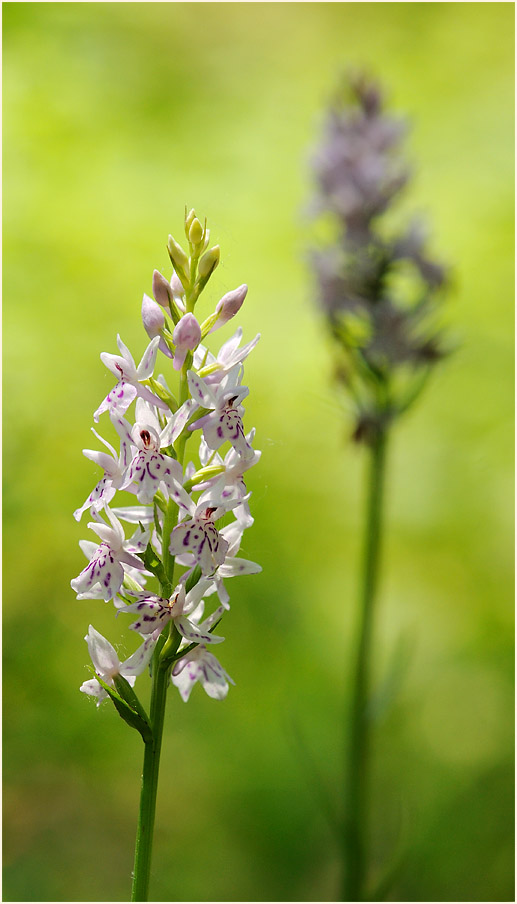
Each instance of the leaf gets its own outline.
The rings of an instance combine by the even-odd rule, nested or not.
[[[112,701],[117,711],[123,720],[131,727],[137,730],[141,735],[145,744],[153,742],[152,730],[146,718],[142,718],[132,707],[97,674],[96,679],[106,692]],[[123,676],[117,676],[118,679]]]
[[[173,394],[169,391],[160,383],[152,377],[151,377],[146,381],[150,386],[155,395],[156,395],[167,404],[173,413],[177,410],[179,406],[177,401]]]
[[[198,583],[201,577],[202,573],[200,566],[196,565],[188,579],[187,579],[185,587],[186,593],[190,592],[194,586]]]
[[[124,676],[118,673],[113,679],[117,690],[119,694],[123,699],[142,719],[150,728],[149,719],[145,710],[142,705],[133,688]]]
[[[144,553],[139,553],[138,556],[142,560],[148,571],[149,571],[157,577],[162,586],[167,583],[167,577],[161,560],[152,546],[150,540]]]
[[[162,454],[175,460],[177,460],[177,455],[173,445],[169,445],[165,447],[161,447],[160,451],[161,451]]]

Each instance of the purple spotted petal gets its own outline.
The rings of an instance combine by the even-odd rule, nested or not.
[[[215,408],[217,405],[216,397],[210,388],[201,377],[192,371],[188,371],[188,383],[191,395],[198,403],[200,405],[205,408]]]

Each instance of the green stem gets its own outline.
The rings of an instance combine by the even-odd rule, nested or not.
[[[381,428],[369,448],[370,453],[366,518],[363,551],[361,605],[359,617],[350,717],[350,732],[347,764],[344,837],[345,869],[343,901],[365,901],[365,886],[368,863],[367,836],[367,810],[368,802],[370,734],[367,708],[370,686],[371,649],[374,611],[379,572],[383,491],[387,434]]]
[[[164,569],[168,582],[161,587],[161,593],[164,598],[168,599],[172,592],[174,585],[173,580],[175,561],[175,557],[171,555],[169,548],[171,535],[173,529],[177,520],[178,506],[171,497],[167,503],[164,517],[162,533],[162,561]]]
[[[155,815],[161,750],[167,691],[170,680],[171,662],[170,656],[164,661],[162,657],[163,644],[159,640],[153,659],[153,671],[150,713],[150,722],[152,730],[152,741],[145,744],[139,816],[137,828],[132,893],[132,902],[147,901],[149,885]],[[179,633],[174,628],[173,648],[177,649],[181,640]]]
[[[174,626],[165,642],[160,637],[153,658],[150,721],[152,732],[152,741],[145,744],[139,815],[137,827],[132,893],[132,901],[148,901],[148,895],[160,760],[167,692],[173,660],[182,638]],[[167,580],[161,587],[161,596],[169,598],[174,586],[175,557],[170,554],[169,547],[171,533],[176,522],[178,507],[173,500],[169,498],[165,512],[162,533],[163,566]],[[180,376],[180,404],[188,397],[187,370],[186,362]],[[183,439],[178,460],[183,464],[185,439]]]
[[[159,772],[159,767],[167,688],[169,680],[169,668],[160,668],[158,653],[153,662],[153,676],[151,697],[150,718],[153,735],[152,741],[145,744],[141,791],[140,808],[137,828],[132,893],[132,901],[147,901],[149,884],[156,802]]]

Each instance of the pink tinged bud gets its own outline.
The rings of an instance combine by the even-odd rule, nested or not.
[[[152,281],[152,290],[156,302],[163,307],[168,308],[170,299],[173,293],[170,285],[166,278],[158,271],[154,269]]]
[[[142,303],[142,319],[144,327],[148,335],[152,339],[159,334],[165,325],[165,318],[162,309],[148,296],[144,293]]]
[[[178,276],[174,273],[171,278],[170,284],[170,288],[173,296],[176,301],[182,299],[185,294],[185,290]]]
[[[184,363],[187,351],[195,349],[201,340],[201,328],[195,316],[191,313],[186,313],[180,320],[174,329],[173,338],[176,348],[173,365],[176,370],[180,370]]]
[[[248,289],[247,285],[245,283],[236,289],[227,293],[221,298],[216,307],[215,312],[218,315],[217,320],[210,332],[214,331],[229,321],[240,309],[246,296]]]

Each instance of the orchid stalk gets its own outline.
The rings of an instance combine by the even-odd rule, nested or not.
[[[409,180],[410,173],[398,150],[406,123],[385,113],[383,97],[377,84],[363,75],[353,75],[338,92],[324,123],[322,140],[313,157],[313,169],[318,189],[313,213],[324,216],[334,235],[334,242],[320,245],[312,254],[319,302],[328,323],[336,359],[335,375],[339,384],[346,391],[353,418],[353,440],[364,448],[368,459],[364,531],[356,637],[354,641],[350,704],[346,719],[348,743],[345,756],[344,813],[341,822],[341,841],[344,861],[342,901],[371,901],[370,804],[369,793],[372,734],[369,711],[372,688],[372,655],[380,573],[386,457],[391,431],[401,415],[416,401],[437,361],[445,354],[437,321],[446,275],[444,269],[430,258],[425,249],[426,233],[420,221],[397,230],[385,216]]]
[[[110,699],[121,718],[140,734],[145,746],[133,876],[132,901],[148,901],[154,825],[167,691],[172,684],[186,703],[198,682],[212,699],[224,700],[233,681],[211,650],[225,640],[215,631],[230,608],[227,578],[260,572],[260,566],[238,555],[244,531],[253,524],[244,475],[261,457],[253,447],[254,430],[245,433],[243,401],[250,390],[242,384],[244,361],[261,337],[242,345],[241,327],[214,355],[204,343],[207,337],[235,316],[247,295],[246,285],[225,294],[202,322],[197,315],[198,302],[220,260],[219,246],[209,247],[209,232],[192,211],[185,210],[185,230],[188,252],[170,235],[167,246],[173,269],[169,279],[155,269],[152,282],[154,298],[143,295],[142,320],[150,341],[138,365],[121,339],[117,338],[119,354],[101,353],[101,360],[118,380],[94,413],[96,423],[105,414],[117,436],[118,449],[91,428],[107,451],[83,450],[84,455],[102,467],[103,475],[74,516],[79,521],[86,510],[90,515],[89,528],[97,534],[97,542],[85,540],[79,543],[89,563],[71,583],[79,600],[95,599],[113,603],[116,615],[134,617],[129,627],[142,641],[134,654],[121,663],[112,644],[90,625],[86,638],[94,673],[79,689],[100,702]],[[135,681],[149,667],[151,678],[149,714],[134,690]],[[159,354],[170,374],[154,376]],[[131,494],[115,505],[117,493]]]

